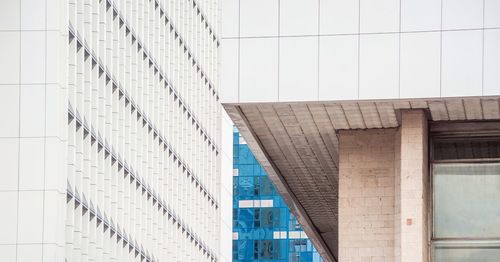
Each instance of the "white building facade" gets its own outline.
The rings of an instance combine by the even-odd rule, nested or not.
[[[256,156],[326,261],[496,261],[500,251],[498,213],[491,201],[500,197],[500,189],[490,187],[499,183],[498,153],[500,129],[500,0],[450,0],[351,0],[223,0],[222,5],[223,21],[221,47],[222,103]],[[467,197],[458,192],[468,192]]]
[[[231,251],[232,126],[220,103],[218,67],[218,3],[210,0],[170,1],[162,0],[144,1],[72,0],[24,1],[0,2],[0,69],[0,107],[5,116],[0,126],[0,150],[2,167],[0,189],[0,206],[3,210],[0,226],[0,261],[230,261]]]

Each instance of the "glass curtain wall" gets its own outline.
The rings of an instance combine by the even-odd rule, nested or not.
[[[233,135],[233,232],[233,262],[251,262],[255,261],[274,262],[322,262],[320,256],[283,200],[239,133],[235,128]]]
[[[440,138],[433,140],[432,171],[433,197],[432,222],[433,262],[463,262],[467,261],[484,262],[500,261],[500,137],[474,138]]]

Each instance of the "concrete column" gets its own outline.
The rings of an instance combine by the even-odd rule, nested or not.
[[[427,120],[424,111],[402,111],[401,127],[396,129],[347,130],[339,132],[339,261],[345,262],[354,261],[385,261],[428,262],[428,238],[427,234],[428,192],[429,185],[428,178]]]
[[[428,262],[428,196],[429,182],[428,159],[428,136],[427,119],[424,111],[420,110],[418,111],[403,111],[402,114],[400,131],[401,133],[400,163],[401,161],[400,174],[400,178],[396,179],[400,181],[399,191],[395,194],[400,196],[400,216],[399,220],[400,228],[400,243],[396,243],[396,246],[400,245],[400,261],[411,262]]]
[[[397,129],[373,129],[360,131],[355,130],[341,131],[339,138],[340,145],[339,196],[339,261],[345,262],[378,261],[383,261],[387,262],[394,261],[394,223],[395,215],[394,206],[395,184],[395,138],[398,133]]]

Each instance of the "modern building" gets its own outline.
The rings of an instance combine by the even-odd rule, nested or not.
[[[263,169],[253,155],[245,141],[235,128],[233,140],[233,231],[233,262],[248,262],[257,261],[280,262],[322,262],[321,258],[311,242],[279,194]]]
[[[222,65],[222,103],[256,157],[325,261],[395,261],[414,262],[497,261],[500,256],[500,216],[498,203],[500,199],[500,0],[357,0],[353,1],[331,0],[223,0],[222,5],[223,22],[221,35]]]
[[[231,141],[232,125],[222,114],[218,84],[218,1],[204,0],[172,1],[162,0],[143,1],[105,0],[59,0],[37,1],[0,1],[0,110],[3,116],[0,126],[0,162],[2,167],[0,187],[0,260],[5,262],[62,261],[231,261]]]

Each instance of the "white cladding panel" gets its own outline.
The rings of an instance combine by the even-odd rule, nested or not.
[[[319,46],[322,55],[319,58],[319,98],[326,100],[348,100],[357,99],[358,95],[358,42],[359,36],[355,35],[337,35],[335,36],[321,36]]]
[[[489,30],[485,32],[484,45],[484,86],[483,91],[484,95],[492,95],[500,93],[500,33],[500,29],[495,30]]]
[[[240,93],[242,101],[247,102],[268,101],[275,101],[278,96],[278,40],[273,38],[246,38],[244,39],[240,39],[240,50],[242,50],[239,57],[240,61],[239,68],[240,73],[239,78]]]
[[[279,100],[307,101],[316,100],[318,97],[318,83],[318,37],[292,37],[281,39],[279,43]]]
[[[0,125],[0,163],[2,167],[0,188],[0,244],[0,261],[17,262],[48,261],[142,261],[147,262],[170,261],[231,261],[232,190],[232,122],[223,112],[220,102],[219,57],[220,36],[239,36],[239,23],[219,26],[219,4],[217,0],[197,0],[189,1],[163,0],[141,1],[109,0],[96,1],[82,0],[24,0],[20,1],[0,1],[0,107],[3,113]],[[239,39],[222,55],[225,66],[237,62]],[[228,19],[238,20],[239,2],[224,2],[224,14],[234,15]],[[232,73],[224,68],[227,75]]]
[[[441,32],[423,32],[421,33],[410,33],[401,35],[400,66],[400,98],[406,98],[431,97],[440,97],[440,50]]]
[[[500,8],[500,0],[444,0],[440,1],[424,0],[369,0],[348,1],[336,0],[290,1],[234,0],[224,0],[229,19],[222,21],[226,28],[239,26],[239,34],[222,35],[222,41],[239,39],[241,44],[235,56],[223,61],[223,67],[234,71],[238,68],[238,76],[222,73],[222,84],[230,95],[224,97],[222,103],[259,102],[324,101],[338,100],[416,98],[489,95],[500,95],[498,64],[500,19],[498,15]],[[277,41],[277,47],[263,48],[262,39],[268,42]],[[259,87],[249,77],[262,80]],[[271,75],[278,71],[279,82]],[[239,78],[238,85],[234,84],[234,77]],[[224,65],[225,61],[229,61],[232,65]],[[239,10],[233,7],[239,3]],[[273,66],[277,63],[278,70]]]

